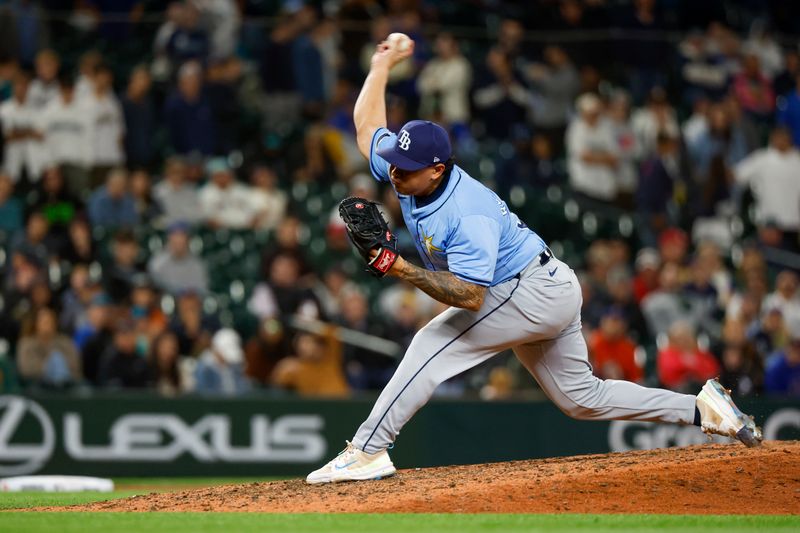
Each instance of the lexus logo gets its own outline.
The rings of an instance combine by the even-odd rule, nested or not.
[[[34,401],[18,396],[0,396],[0,475],[8,476],[29,474],[40,470],[52,455],[55,445],[55,433],[53,423],[44,409]],[[37,425],[34,431],[30,429]]]

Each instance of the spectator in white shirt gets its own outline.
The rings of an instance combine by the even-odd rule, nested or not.
[[[223,157],[210,160],[207,166],[207,170],[210,180],[200,191],[200,206],[207,224],[213,228],[222,228],[239,229],[251,227],[254,221],[254,214],[251,188],[237,182],[232,171]]]
[[[167,5],[163,15],[163,21],[156,31],[153,43],[153,54],[154,58],[151,67],[151,72],[156,82],[167,82],[172,73],[172,66],[170,62],[167,50],[168,45],[172,36],[177,30],[179,22],[184,16],[187,7],[181,2],[173,1]]]
[[[13,97],[0,104],[0,118],[5,143],[4,150],[3,169],[16,184],[26,172],[28,181],[37,183],[47,163],[46,154],[43,148],[43,137],[40,121],[40,113],[29,104],[28,95],[30,80],[27,74],[19,73],[14,80],[13,89]]]
[[[162,223],[167,226],[179,221],[195,224],[203,219],[203,212],[198,207],[199,196],[195,185],[187,179],[187,170],[185,162],[180,157],[171,157],[165,161],[163,179],[153,187],[153,195],[163,210]]]
[[[60,77],[60,93],[43,111],[41,120],[49,164],[60,166],[71,193],[80,197],[89,187],[89,167],[92,161],[92,121],[85,108],[75,97],[74,83],[71,77],[65,75]]]
[[[215,59],[223,59],[234,56],[239,37],[239,28],[241,24],[241,16],[236,0],[194,0],[194,4],[200,12],[201,26],[207,29],[210,40],[210,58]]]
[[[680,130],[675,113],[667,98],[666,92],[660,87],[654,87],[650,92],[646,106],[638,109],[632,114],[631,120],[640,148],[640,159],[645,160],[655,155],[657,146],[657,140],[659,133],[663,133],[672,138],[679,138]]]
[[[533,123],[537,133],[545,135],[550,141],[556,154],[561,154],[564,147],[564,135],[572,109],[572,105],[580,90],[580,77],[577,69],[573,64],[569,56],[563,48],[551,45],[546,47],[543,52],[544,63],[534,63],[527,68],[526,73],[534,91],[534,96],[532,105]]]
[[[148,265],[148,271],[151,277],[158,287],[170,293],[176,293],[187,290],[193,290],[204,294],[208,288],[208,276],[206,266],[202,260],[190,251],[189,244],[189,226],[182,222],[175,222],[168,228],[168,240],[166,249],[153,256]]]
[[[697,97],[692,104],[692,113],[689,117],[683,124],[681,128],[684,141],[687,145],[691,145],[696,144],[701,137],[707,134],[709,125],[708,116],[711,102],[708,98],[702,97]]]
[[[633,207],[633,199],[638,183],[637,159],[639,151],[638,142],[631,123],[630,114],[630,98],[625,91],[619,90],[612,95],[609,102],[608,115],[617,145],[617,153],[619,157],[619,163],[617,167],[617,179],[619,196],[618,201],[621,206],[629,209]]]
[[[31,83],[28,96],[29,103],[35,110],[41,110],[54,100],[59,96],[59,82],[58,77],[60,65],[60,60],[58,55],[51,49],[46,49],[41,51],[36,55],[35,62],[36,77]]]
[[[748,50],[752,50],[758,57],[762,72],[770,81],[784,69],[784,54],[780,44],[775,39],[766,22],[762,19],[757,19],[752,22],[748,38],[743,45],[743,49]]]
[[[78,69],[78,75],[75,82],[75,98],[80,101],[87,99],[92,98],[94,94],[94,75],[96,70],[103,62],[102,54],[95,50],[90,50],[80,57]]]
[[[417,80],[417,87],[421,97],[420,111],[423,116],[430,117],[439,117],[441,121],[451,127],[456,126],[467,126],[470,117],[469,92],[472,76],[472,69],[468,60],[461,54],[458,43],[450,33],[441,33],[436,39],[433,46],[437,56],[429,61],[421,71]]]
[[[102,65],[95,70],[94,79],[94,94],[86,100],[88,108],[87,112],[93,121],[93,133],[92,148],[93,158],[92,181],[95,186],[103,181],[105,176],[111,168],[125,164],[124,142],[125,126],[121,105],[113,90],[113,75],[111,70],[108,66]]]
[[[269,166],[259,165],[252,170],[250,177],[252,187],[251,195],[255,217],[254,225],[256,229],[267,230],[273,230],[285,216],[288,200],[287,194],[278,188],[278,178]]]
[[[570,182],[575,191],[597,200],[612,201],[616,199],[618,188],[616,173],[619,161],[617,139],[609,122],[603,115],[603,104],[596,94],[587,93],[578,98],[576,105],[579,115],[570,124],[567,130],[566,141]]]
[[[734,170],[735,180],[742,185],[749,186],[753,194],[755,203],[755,222],[759,229],[761,239],[766,245],[787,247],[796,251],[798,235],[800,228],[800,153],[792,144],[791,134],[787,129],[780,127],[772,131],[769,147],[754,152],[739,163]]]
[[[789,326],[794,326],[800,323],[800,281],[796,272],[789,270],[784,270],[777,275],[775,283],[775,291],[767,295],[762,304],[762,310],[777,309],[781,311],[785,324]]]

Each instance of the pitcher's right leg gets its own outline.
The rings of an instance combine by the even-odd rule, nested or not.
[[[588,351],[578,322],[556,339],[518,346],[514,350],[518,358],[538,382],[547,396],[566,414],[576,419],[597,420],[635,420],[691,424],[694,420],[696,398],[692,395],[681,394],[668,390],[644,387],[634,383],[618,380],[602,380],[593,375],[591,366],[588,360]]]
[[[580,328],[580,322],[576,320],[575,324],[557,339],[514,347],[517,356],[539,383],[546,394],[564,412],[573,418],[596,420],[637,420],[668,423],[699,424],[704,432],[736,438],[748,446],[757,446],[762,440],[762,433],[753,420],[738,409],[727,391],[715,380],[708,380],[698,396],[682,394],[663,389],[643,387],[634,383],[618,380],[601,380],[592,374],[585,343]]]

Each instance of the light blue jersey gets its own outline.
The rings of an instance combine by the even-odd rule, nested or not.
[[[442,194],[428,205],[417,206],[414,196],[398,195],[405,223],[411,234],[421,258],[429,270],[449,271],[462,280],[485,286],[494,286],[512,278],[522,271],[531,261],[545,250],[546,246],[543,240],[520,220],[495,193],[477,181],[456,165],[453,170]],[[370,170],[378,181],[389,182],[390,164],[374,152],[385,143],[394,143],[396,135],[384,128],[379,128],[373,136],[370,154]]]

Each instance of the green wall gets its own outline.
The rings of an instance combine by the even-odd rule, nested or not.
[[[267,397],[243,399],[187,398],[167,399],[151,396],[103,396],[73,397],[0,395],[0,476],[36,473],[113,476],[244,476],[303,475],[338,453],[370,410],[373,400],[317,401]],[[708,441],[698,428],[627,422],[583,422],[569,419],[548,402],[492,402],[435,400],[421,410],[399,436],[391,457],[400,468],[572,455],[692,444]],[[767,438],[800,439],[800,402],[781,400],[741,401],[740,408],[755,415]]]

